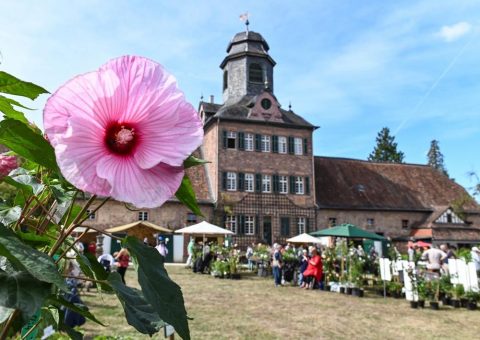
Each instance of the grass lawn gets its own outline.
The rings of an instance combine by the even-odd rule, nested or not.
[[[182,288],[188,313],[195,319],[189,322],[192,339],[350,339],[354,338],[371,339],[396,339],[400,338],[421,339],[447,338],[454,339],[469,339],[480,338],[480,311],[454,310],[450,307],[444,307],[439,311],[411,309],[407,301],[373,296],[361,298],[320,291],[307,291],[294,287],[274,287],[272,280],[251,276],[236,280],[216,279],[208,275],[194,274],[180,266],[167,266],[170,275]],[[106,294],[100,295],[91,292],[83,294],[82,298],[100,320],[107,324],[107,329],[88,320],[84,327],[86,338],[91,338],[95,335],[115,335],[136,339],[149,338],[138,333],[126,323],[121,306],[115,297]],[[127,276],[127,284],[138,287],[133,270],[129,270]]]

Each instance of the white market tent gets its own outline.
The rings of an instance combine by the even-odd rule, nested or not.
[[[203,235],[226,235],[233,234],[233,232],[229,230],[225,229],[209,223],[205,221],[202,221],[202,222],[183,228],[176,230],[175,233]]]
[[[305,233],[293,237],[286,240],[287,242],[296,243],[315,243],[326,244],[326,240],[322,240],[322,238],[315,237]]]

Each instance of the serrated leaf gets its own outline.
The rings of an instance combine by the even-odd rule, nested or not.
[[[184,175],[182,182],[180,186],[175,195],[179,201],[188,207],[195,215],[199,216],[203,216],[198,205],[197,199],[191,183],[187,175]]]
[[[19,79],[5,72],[0,71],[0,92],[29,98],[33,100],[37,98],[40,94],[49,93],[48,91],[41,87],[37,85],[30,82],[26,82]]]
[[[68,291],[65,281],[58,271],[53,259],[44,253],[37,250],[21,242],[15,233],[9,229],[3,226],[0,226],[0,255],[5,257],[16,267],[29,272],[32,276],[41,281],[55,284],[58,288]]]
[[[87,252],[84,254],[79,254],[77,257],[77,261],[79,264],[83,273],[90,278],[97,280],[107,280],[109,274],[105,270],[103,266],[99,263],[93,254]],[[112,288],[107,284],[99,281],[98,285],[105,291],[112,292]]]
[[[88,319],[97,323],[103,326],[105,326],[102,322],[98,320],[95,316],[86,309],[86,307],[82,307],[77,304],[72,303],[66,300],[62,297],[56,296],[51,296],[49,297],[48,298],[48,302],[58,307],[63,306],[83,316]]]
[[[144,334],[152,335],[159,331],[165,324],[160,318],[151,305],[145,300],[141,291],[124,285],[119,274],[117,273],[111,273],[108,278],[108,279],[123,307],[128,324],[134,327],[138,331]]]
[[[45,186],[43,184],[39,183],[37,179],[33,176],[25,169],[21,168],[18,168],[11,171],[4,179],[5,182],[19,189],[23,190],[27,192],[31,195],[32,194],[37,195],[41,193]]]
[[[53,148],[45,139],[42,135],[33,131],[25,124],[19,121],[11,119],[6,119],[0,122],[0,144],[4,145],[19,155],[37,163],[49,169],[56,171],[58,170],[55,155]]]
[[[32,317],[43,304],[46,298],[50,294],[51,284],[37,280],[26,271],[12,273],[0,272],[0,294],[0,305],[8,308],[17,309],[21,311],[22,318],[25,322]]]
[[[183,163],[184,169],[208,163],[210,163],[211,162],[201,159],[200,159],[194,156],[189,156]]]
[[[146,299],[152,306],[162,320],[173,326],[178,334],[185,340],[191,339],[188,324],[188,320],[183,297],[180,286],[170,279],[164,265],[164,259],[155,248],[146,246],[137,239],[128,235],[124,240],[124,243],[137,263],[138,282]]]

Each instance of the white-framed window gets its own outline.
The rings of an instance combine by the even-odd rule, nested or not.
[[[254,174],[247,173],[246,175],[245,173],[245,185],[244,187],[246,192],[253,192],[254,190]]]
[[[299,176],[295,176],[295,193],[298,194],[304,194],[304,181],[303,177]]]
[[[245,150],[248,151],[253,151],[254,149],[254,134],[249,133],[245,133],[244,137],[245,143]]]
[[[279,192],[282,194],[287,194],[288,192],[288,177],[286,176],[280,175],[279,178]]]
[[[261,138],[261,151],[264,152],[270,152],[270,136],[266,135],[262,135]]]
[[[297,221],[298,231],[299,234],[302,234],[306,232],[305,228],[306,224],[306,220],[305,217],[299,217]]]
[[[237,187],[236,173],[232,172],[227,172],[227,191],[236,191]]]
[[[225,225],[226,229],[230,230],[231,231],[235,234],[237,234],[237,220],[236,216],[232,215],[228,215],[226,216]]]
[[[269,175],[262,175],[262,192],[266,193],[270,193],[271,191],[271,176]]]
[[[297,155],[301,155],[303,154],[302,145],[302,138],[294,138],[294,154]]]
[[[93,210],[87,210],[86,212],[88,217],[86,218],[89,220],[95,220],[96,218],[96,212],[93,212]]]
[[[255,233],[255,220],[254,216],[245,216],[245,234],[248,235],[254,235]]]
[[[147,221],[148,219],[148,212],[146,211],[139,211],[138,214],[138,220],[141,221]]]
[[[188,212],[187,215],[187,224],[197,223],[197,216],[193,213]]]
[[[227,134],[227,148],[231,149],[235,149],[236,147],[236,139],[237,135],[236,132],[232,131],[228,131]]]
[[[287,152],[287,137],[283,136],[279,136],[278,139],[278,152],[282,154],[286,154]]]

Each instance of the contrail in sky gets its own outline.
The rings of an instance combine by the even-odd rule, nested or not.
[[[412,112],[409,116],[410,117],[414,116],[429,96],[455,64],[460,56],[463,54],[466,49],[470,44],[475,36],[475,32],[473,32],[471,37],[464,45],[457,54],[456,54],[448,65],[441,74],[431,86],[417,104],[414,108]],[[409,119],[407,116],[401,123],[394,132],[393,135],[397,135],[408,121]]]

